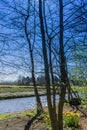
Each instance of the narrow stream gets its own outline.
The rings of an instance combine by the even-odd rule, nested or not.
[[[25,110],[31,110],[35,108],[36,108],[36,102],[35,97],[26,97],[24,98],[20,98],[12,99],[0,100],[0,113],[6,113],[17,112]],[[47,102],[46,104],[46,96],[41,96],[41,101],[43,102],[43,106],[46,106]]]
[[[12,99],[0,100],[0,113],[6,113],[17,112],[27,110],[31,110],[35,108],[36,108],[36,102],[35,97],[26,97],[24,98],[20,98]],[[41,99],[43,107],[44,106],[46,106],[47,105],[46,96],[42,96],[40,97]],[[58,100],[58,95],[57,98]]]

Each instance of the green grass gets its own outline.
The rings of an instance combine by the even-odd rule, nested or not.
[[[81,102],[81,106],[86,112],[87,110],[87,86],[80,86],[82,87],[76,86],[72,86],[73,90],[78,92],[80,94]]]
[[[34,90],[33,86],[21,86],[7,85],[0,85],[0,93],[4,93],[8,92],[12,93],[19,92],[30,92],[34,91]],[[42,90],[46,88],[45,87],[39,86],[38,85],[38,90]]]
[[[80,86],[82,87],[76,86],[72,86],[72,88],[75,92],[76,91],[81,94],[87,95],[87,86]]]
[[[0,120],[7,120],[8,118],[8,120],[16,118],[20,118],[24,116],[30,116],[31,117],[35,115],[36,113],[36,111],[34,110],[30,111],[25,111],[18,113],[5,114],[0,114]]]

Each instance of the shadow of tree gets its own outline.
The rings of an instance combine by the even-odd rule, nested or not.
[[[25,126],[24,130],[29,130],[31,125],[32,124],[35,119],[36,121],[36,118],[40,115],[38,114],[37,114],[29,120]]]

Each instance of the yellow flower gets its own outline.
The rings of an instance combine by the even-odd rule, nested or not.
[[[65,116],[69,117],[72,116],[73,116],[73,112],[66,112]]]
[[[64,115],[65,115],[64,111],[63,114]]]
[[[67,117],[71,117],[75,116],[80,117],[80,114],[78,113],[71,112],[67,112],[63,114]]]
[[[80,114],[79,113],[75,113],[75,116],[80,117]]]
[[[48,121],[50,119],[49,115],[45,115],[44,117],[44,121]]]

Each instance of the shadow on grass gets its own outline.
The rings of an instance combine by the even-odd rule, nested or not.
[[[36,120],[36,118],[40,115],[38,114],[37,114],[29,120],[25,126],[24,130],[29,130],[34,120]]]

